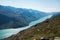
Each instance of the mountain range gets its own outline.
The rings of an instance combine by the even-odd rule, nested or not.
[[[17,8],[8,6],[4,6],[0,5],[0,29],[4,29],[17,28],[28,26],[30,22],[37,20],[46,16],[50,14],[47,14],[47,13],[35,10],[23,8]]]
[[[27,29],[23,30],[20,32],[7,38],[3,39],[0,40],[32,40],[37,39],[35,40],[40,40],[40,39],[42,36],[46,38],[48,38],[52,40],[55,38],[53,37],[60,37],[60,12],[54,12],[48,13],[35,10],[31,9],[21,8],[17,8],[8,6],[4,6],[0,5],[0,31],[2,29],[6,29],[17,28],[26,27],[27,26],[32,22],[40,19],[50,15],[52,15],[52,17],[50,18],[47,17],[47,19],[40,23],[38,23],[34,25],[31,25],[33,26]],[[40,20],[40,21],[41,21],[42,20]]]

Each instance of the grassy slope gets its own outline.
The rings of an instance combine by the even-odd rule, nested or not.
[[[35,39],[39,40],[41,38],[39,37],[51,38],[56,37],[60,37],[60,16],[57,17],[49,19],[44,22],[43,22],[40,24],[38,24],[28,29],[24,30],[19,33],[8,38],[2,40],[31,40]]]

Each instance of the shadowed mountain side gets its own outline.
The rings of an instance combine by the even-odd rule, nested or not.
[[[58,17],[56,14],[56,16],[46,20],[46,21],[43,22],[34,26],[32,26],[32,27],[22,31],[15,35],[13,35],[10,37],[3,39],[4,40],[35,40],[33,39],[38,40],[40,40],[41,37],[49,38],[50,40],[54,40],[54,37],[60,37],[60,14]]]
[[[30,22],[37,20],[46,16],[49,15],[49,14],[35,10],[22,8],[16,8],[8,6],[4,6],[0,5],[0,16],[1,14],[0,21],[0,29],[15,28],[18,28],[23,27],[29,25]],[[5,16],[6,16],[6,17],[5,18]]]
[[[11,17],[9,17],[5,15],[0,14],[0,29],[5,29],[12,28],[16,28],[29,25],[30,24],[26,24],[28,23],[22,25],[22,23],[15,19]],[[25,22],[24,21],[24,23],[25,23]]]

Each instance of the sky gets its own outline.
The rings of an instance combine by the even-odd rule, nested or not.
[[[60,0],[0,0],[0,5],[9,6],[15,7],[18,8],[24,8],[37,10],[47,12],[60,12]]]

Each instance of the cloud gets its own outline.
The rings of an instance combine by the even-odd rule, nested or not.
[[[43,10],[47,11],[45,12],[60,12],[60,9],[56,8],[48,8]]]

